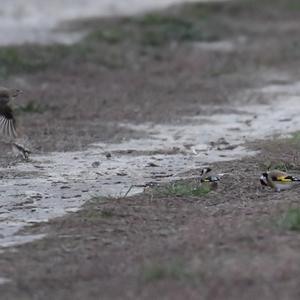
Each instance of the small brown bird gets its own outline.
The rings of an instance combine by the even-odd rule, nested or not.
[[[0,133],[7,137],[12,138],[16,138],[18,135],[16,129],[16,121],[11,107],[9,102],[20,94],[21,91],[17,90],[10,90],[6,88],[2,87],[0,87]]]
[[[28,161],[29,160],[29,156],[31,153],[32,152],[23,145],[19,143],[15,142],[13,142],[12,145],[12,149],[16,156],[22,156],[24,160]]]
[[[275,191],[280,192],[280,191],[289,189],[300,183],[300,178],[290,175],[288,173],[278,170],[272,170],[262,174],[260,178],[260,181],[263,186],[268,186],[274,189]]]
[[[0,87],[0,135],[1,135],[9,140],[8,144],[11,144],[14,153],[22,156],[27,161],[29,157],[30,151],[23,146],[18,140],[19,134],[17,130],[16,121],[13,110],[10,105],[10,101],[18,96],[23,91],[16,89],[9,89],[4,87]]]

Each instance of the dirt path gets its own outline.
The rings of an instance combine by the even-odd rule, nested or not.
[[[3,180],[0,217],[2,246],[43,237],[33,243],[4,249],[0,257],[0,290],[2,299],[172,299],[254,299],[295,299],[299,293],[298,274],[298,234],[287,230],[281,221],[290,207],[298,207],[297,189],[279,194],[260,189],[258,175],[270,165],[299,172],[299,136],[277,141],[273,138],[299,129],[299,58],[298,43],[300,10],[293,1],[276,1],[277,10],[266,0],[259,3],[198,4],[170,10],[166,13],[124,19],[88,20],[80,24],[80,28],[93,28],[93,32],[83,41],[73,46],[26,46],[0,49],[1,73],[3,84],[23,88],[26,96],[17,103],[20,123],[35,151],[30,163],[7,166],[12,158],[3,147],[0,161]],[[185,179],[199,174],[198,168],[209,162],[217,173],[226,173],[217,191],[194,190],[195,181]],[[180,182],[165,186],[128,198],[107,198],[100,195],[124,193],[130,184],[162,180],[168,182],[179,178]],[[74,212],[46,223],[38,223],[66,212]],[[81,211],[75,212],[82,203],[95,196]],[[29,222],[33,225],[15,235],[16,231]],[[255,155],[251,158],[242,158],[246,152],[245,147]],[[269,142],[254,141],[265,137],[272,138]]]

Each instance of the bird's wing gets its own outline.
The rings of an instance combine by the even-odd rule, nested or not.
[[[6,104],[0,104],[0,133],[4,134],[3,135],[15,138],[17,137],[16,126],[16,122],[11,107]]]
[[[215,182],[220,181],[220,177],[218,176],[212,176],[214,175],[206,177],[201,180],[203,182]]]
[[[300,181],[300,179],[298,177],[292,176],[288,175],[290,176],[286,176],[284,179],[284,180],[289,181]]]
[[[289,183],[293,181],[296,181],[294,177],[292,176],[281,175],[277,176],[273,176],[272,179],[273,181],[283,183]]]

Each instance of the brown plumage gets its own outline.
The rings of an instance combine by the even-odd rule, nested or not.
[[[12,98],[17,97],[20,92],[19,90],[10,90],[6,88],[2,87],[0,87],[0,134],[10,138],[15,138],[18,136],[16,128],[16,122],[13,111],[10,105],[10,102]]]
[[[16,122],[13,110],[10,105],[10,101],[21,93],[21,91],[16,89],[8,89],[0,86],[0,136],[4,137],[8,141],[4,142],[10,144],[14,153],[18,156],[20,155],[23,159],[28,160],[30,152],[25,146],[20,143],[20,137],[16,127]]]

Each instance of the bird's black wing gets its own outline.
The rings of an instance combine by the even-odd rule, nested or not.
[[[292,176],[286,176],[285,179],[291,181],[300,181],[300,179],[298,177]]]
[[[0,133],[6,136],[7,136],[15,138],[17,136],[16,127],[16,122],[14,117],[13,112],[10,106],[6,104],[0,102]]]

